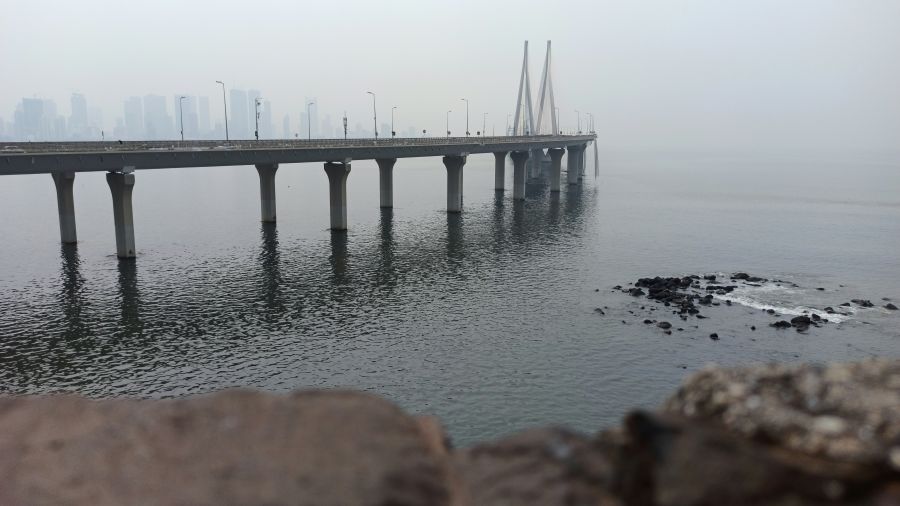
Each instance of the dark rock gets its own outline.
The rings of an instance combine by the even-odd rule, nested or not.
[[[645,293],[642,289],[638,288],[632,288],[628,290],[627,289],[627,293],[635,297],[639,297],[640,296],[645,295]]]
[[[675,329],[678,331],[682,331],[685,329],[678,327],[680,328]]]
[[[710,339],[715,340],[719,340],[719,337],[717,333],[712,333],[709,335]]]
[[[851,302],[863,307],[870,308],[874,306],[874,305],[870,300],[856,299],[852,299]]]
[[[852,305],[848,302],[846,302],[839,305],[841,306],[848,307]]]
[[[755,331],[756,329],[756,327],[754,326],[752,326],[750,327],[751,331]]]
[[[746,280],[750,277],[748,273],[738,272],[740,273],[736,273],[732,274],[731,278],[737,280]]]
[[[802,315],[794,317],[790,320],[791,324],[796,327],[804,326],[808,326],[813,322],[808,316]]]
[[[699,314],[695,314],[696,318],[701,319],[706,319],[707,317],[703,315]]]
[[[725,301],[727,306],[731,306],[732,305],[732,301],[731,300],[727,300]]]
[[[666,321],[661,321],[657,323],[657,326],[662,329],[669,329],[672,327],[671,323],[670,323]]]
[[[767,309],[766,312],[771,315],[774,315],[775,313],[774,309]]]
[[[830,306],[824,308],[824,311],[829,314],[834,314],[835,312],[835,310],[831,307]]]
[[[816,288],[816,290],[821,291],[825,291],[825,288],[821,287],[817,287],[819,288]]]
[[[780,329],[789,328],[792,326],[791,323],[784,320],[781,320],[774,323],[770,324],[771,327],[774,327]]]
[[[617,285],[612,288],[616,290],[621,290],[622,288],[622,286],[621,285]]]
[[[653,321],[649,319],[647,319],[643,320],[644,325],[645,324],[649,324],[648,325],[653,323]]]
[[[669,335],[673,334],[672,333],[671,330],[666,330],[665,329],[664,334]]]
[[[884,308],[890,310],[894,310],[894,311],[898,310],[898,307],[892,303],[889,303],[885,305]]]
[[[715,274],[711,274],[709,275],[704,275],[703,278],[704,279],[708,281],[714,281],[718,278],[717,277]]]
[[[605,315],[605,313],[602,309],[598,307],[597,309],[596,307],[594,311],[602,315]]]
[[[812,318],[813,321],[820,321],[821,319],[821,317],[817,314],[812,314],[811,318]]]

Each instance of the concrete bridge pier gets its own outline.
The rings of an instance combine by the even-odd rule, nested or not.
[[[525,200],[526,163],[529,158],[529,151],[515,151],[510,154],[514,165],[513,190],[513,200]]]
[[[561,163],[561,160],[565,150],[561,148],[550,148],[547,152],[551,160],[550,175],[550,192],[560,192]]]
[[[51,173],[56,188],[61,242],[65,244],[76,243],[77,239],[73,191],[75,172],[67,171],[69,172],[55,172]]]
[[[583,155],[584,145],[567,146],[568,155],[567,160],[567,181],[568,185],[576,185],[578,184],[581,171],[581,156]]]
[[[278,168],[278,164],[257,164],[256,168],[258,172],[260,181],[261,215],[261,221],[265,223],[272,223],[276,222],[276,202],[275,175]]]
[[[443,162],[447,171],[447,213],[458,213],[462,211],[463,195],[463,170],[466,160],[466,154],[454,156],[443,156]]]
[[[504,151],[500,152],[494,152],[495,162],[495,190],[501,191],[505,190],[505,163],[508,152]]]
[[[347,199],[346,182],[351,169],[350,159],[343,162],[325,162],[324,168],[329,180],[330,220],[330,229],[336,231],[343,231],[347,230]]]
[[[543,160],[544,160],[544,153],[542,149],[535,149],[531,150],[531,154],[530,163],[531,171],[529,175],[530,179],[537,179],[541,177]]]
[[[118,258],[136,258],[132,204],[132,194],[136,176],[132,173],[108,172],[106,178],[112,196],[117,252]]]
[[[397,158],[391,158],[389,159],[375,159],[379,169],[380,208],[393,208],[393,168]]]

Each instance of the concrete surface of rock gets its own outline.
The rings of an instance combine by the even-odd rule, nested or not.
[[[93,401],[73,396],[15,397],[0,399],[0,505],[89,505],[164,504],[219,505],[239,504],[390,505],[451,504],[448,458],[434,424],[422,424],[380,397],[356,392],[316,391],[279,395],[242,391],[230,391],[196,398],[158,401],[124,400]]]
[[[693,419],[707,420],[750,438],[804,453],[850,463],[886,465],[900,472],[900,360],[870,360],[862,362],[821,365],[772,365],[732,369],[716,368],[705,370],[693,376],[665,404],[665,411]]]

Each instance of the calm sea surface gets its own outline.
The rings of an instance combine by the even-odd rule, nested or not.
[[[773,360],[814,362],[900,355],[900,314],[875,307],[805,334],[771,329],[762,308],[773,307],[785,315],[859,298],[900,301],[900,161],[847,156],[821,160],[803,158],[601,153],[600,178],[587,177],[584,186],[552,195],[545,182],[529,184],[524,204],[493,191],[493,156],[471,156],[465,169],[464,214],[446,215],[446,174],[439,158],[399,160],[395,169],[395,210],[380,211],[375,162],[354,162],[349,179],[349,233],[333,234],[328,230],[327,180],[320,164],[285,165],[278,171],[278,225],[272,228],[259,223],[258,177],[252,167],[138,171],[134,195],[137,261],[116,260],[110,197],[103,173],[77,174],[75,192],[79,244],[74,249],[59,245],[55,195],[50,175],[0,177],[0,391],[11,393],[77,392],[98,397],[120,396],[171,397],[241,386],[279,392],[308,387],[350,387],[384,395],[412,412],[440,415],[458,445],[539,424],[558,423],[589,432],[617,422],[628,408],[658,405],[685,375],[709,363],[742,364]],[[610,290],[644,276],[738,272],[795,282],[799,287],[741,287],[734,306],[703,309],[709,319],[682,323],[686,330],[669,335],[642,323],[650,304]]]

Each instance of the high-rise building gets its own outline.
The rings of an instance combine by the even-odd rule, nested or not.
[[[247,95],[248,119],[248,127],[250,132],[250,136],[253,137],[256,130],[257,120],[261,118],[257,117],[258,112],[261,117],[261,109],[262,105],[261,100],[258,108],[256,104],[257,99],[261,99],[261,93],[257,90],[248,90]]]
[[[260,138],[270,139],[275,138],[272,114],[271,102],[268,100],[264,100],[261,108],[260,127]]]
[[[173,133],[173,125],[171,117],[168,115],[165,97],[156,95],[146,95],[143,100],[144,114],[145,135],[147,139],[154,140],[170,139],[174,138]]]
[[[174,95],[175,126],[176,130],[180,137],[181,131],[183,126],[184,136],[185,139],[198,139],[198,128],[197,100],[194,96]],[[184,96],[184,100],[180,99]]]
[[[71,114],[69,118],[68,125],[69,135],[75,139],[86,139],[89,137],[88,128],[88,112],[86,99],[83,94],[77,93],[73,93],[70,100],[71,106]]]
[[[231,89],[230,96],[229,110],[230,114],[229,123],[230,137],[234,139],[245,139],[249,137],[249,116],[247,106],[247,94],[243,90]]]
[[[285,114],[282,122],[283,134],[283,138],[288,139],[293,137],[291,130],[290,122],[290,118],[288,114]]]
[[[145,137],[144,132],[143,105],[140,97],[129,97],[124,103],[124,114],[125,138],[133,140],[138,140]]]

